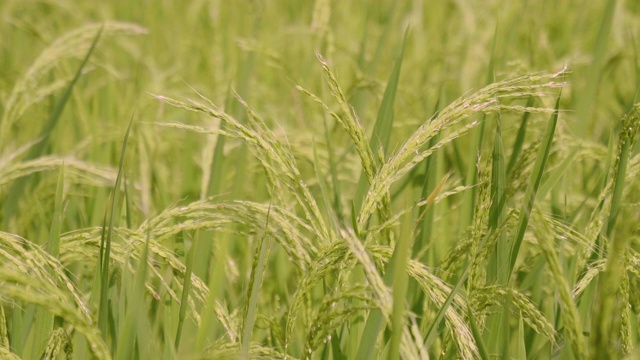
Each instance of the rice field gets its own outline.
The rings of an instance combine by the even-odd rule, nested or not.
[[[2,0],[0,8],[0,359],[330,359],[640,359],[640,147],[636,142],[640,125],[640,2],[630,0],[568,1],[445,0],[441,1],[222,0],[158,1]]]

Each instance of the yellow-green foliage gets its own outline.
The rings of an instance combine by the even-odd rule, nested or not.
[[[137,1],[5,0],[0,3],[0,331],[0,359],[426,359],[621,359],[639,354],[640,290],[640,191],[637,135],[640,124],[639,7],[635,1],[423,1],[253,0]]]

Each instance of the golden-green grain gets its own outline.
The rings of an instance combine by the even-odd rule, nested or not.
[[[472,359],[477,357],[477,350],[470,331],[468,327],[456,309],[463,309],[467,306],[465,301],[460,295],[456,295],[454,299],[454,307],[449,307],[445,314],[447,327],[453,336],[452,337],[464,359]],[[408,273],[420,286],[432,303],[439,307],[443,305],[452,289],[450,285],[431,273],[424,264],[414,260],[410,260],[408,266]],[[390,248],[383,246],[370,246],[370,250],[374,260],[386,263],[391,257],[392,253]]]
[[[341,290],[339,294],[328,297],[323,300],[317,311],[314,312],[310,322],[311,326],[307,333],[304,357],[308,359],[312,358],[313,352],[324,343],[331,340],[331,333],[343,324],[372,309],[371,296],[363,287],[353,287],[355,288]],[[354,307],[349,305],[351,300],[359,300]]]
[[[572,291],[572,297],[577,300],[583,292],[591,283],[604,268],[605,266],[605,260],[598,260],[591,263],[582,276],[575,285]]]
[[[478,121],[472,121],[444,137],[428,150],[423,148],[432,137],[452,127],[474,114],[502,111],[524,111],[540,113],[551,113],[555,110],[547,108],[523,108],[519,106],[508,106],[500,103],[499,97],[507,97],[512,93],[521,93],[536,96],[544,95],[538,92],[547,89],[562,87],[566,83],[555,80],[564,75],[565,69],[558,73],[546,75],[528,75],[492,84],[470,96],[456,100],[440,112],[432,121],[426,122],[417,129],[404,143],[396,153],[392,155],[387,162],[383,164],[373,180],[371,187],[363,203],[362,209],[358,217],[358,226],[362,227],[369,218],[376,205],[388,191],[392,184],[404,176],[414,167],[443,146],[464,135],[477,125]]]
[[[363,270],[366,279],[372,290],[373,296],[373,301],[380,310],[387,323],[391,323],[392,301],[391,290],[386,286],[382,278],[364,245],[353,233],[347,233],[344,239],[350,251],[358,261]],[[426,353],[421,342],[417,343],[410,330],[406,325],[402,329],[402,334],[400,347],[400,351],[403,356],[410,358],[419,358],[421,353]]]
[[[15,180],[35,173],[57,170],[64,164],[65,168],[65,172],[69,175],[69,180],[77,183],[102,187],[112,186],[115,180],[116,172],[110,168],[97,166],[93,164],[75,159],[72,157],[48,156],[44,156],[36,159],[17,163],[4,163],[0,170],[0,186],[5,186],[11,183]]]
[[[112,359],[106,345],[102,339],[98,330],[93,323],[92,319],[78,310],[78,306],[72,302],[68,300],[68,295],[60,288],[56,284],[52,284],[50,279],[39,279],[27,273],[22,273],[15,268],[10,268],[4,267],[0,268],[0,277],[5,280],[0,292],[1,295],[40,306],[53,314],[64,319],[78,331],[85,336],[90,345],[90,349],[94,356],[99,359]]]
[[[91,45],[98,31],[102,31],[102,37],[147,34],[147,29],[137,24],[111,21],[106,23],[90,24],[77,28],[58,38],[43,50],[24,75],[15,83],[11,92],[4,105],[4,111],[0,120],[0,143],[5,144],[14,125],[30,106],[43,100],[56,91],[66,86],[71,78],[63,79],[58,79],[49,84],[45,83],[46,79],[59,64],[68,59],[84,56]]]
[[[22,359],[10,351],[9,348],[2,346],[0,346],[0,357],[7,360],[22,360]]]
[[[346,248],[341,244],[336,243],[318,254],[318,256],[310,266],[309,271],[305,273],[293,297],[288,313],[286,324],[285,337],[285,341],[288,342],[294,330],[298,313],[302,307],[304,299],[308,296],[312,288],[316,285],[326,276],[332,272],[340,270],[344,263],[340,263],[344,258],[346,254]]]
[[[228,126],[228,133],[217,129],[209,129],[181,124],[168,124],[168,125],[198,132],[214,134],[222,134],[228,137],[237,137],[246,141],[254,150],[262,165],[272,179],[278,179],[294,196],[315,232],[321,242],[328,241],[330,233],[325,225],[315,200],[311,195],[306,184],[302,179],[295,161],[289,152],[285,150],[284,146],[277,141],[271,132],[257,132],[251,128],[245,127],[230,115],[211,107],[199,103],[192,100],[188,103],[161,96],[155,96],[158,100],[176,107],[206,114],[214,118],[224,121]],[[264,131],[266,127],[257,115],[243,102],[254,124]]]
[[[477,177],[479,181],[482,185],[479,188],[478,199],[475,205],[474,216],[471,226],[470,233],[472,240],[469,252],[477,255],[473,257],[473,262],[469,269],[469,275],[467,283],[467,291],[472,295],[477,287],[484,287],[487,277],[487,264],[489,260],[490,249],[493,249],[493,244],[490,240],[482,245],[482,240],[487,234],[491,203],[491,196],[489,187],[490,183],[489,178],[492,174],[488,171],[488,165],[482,163],[482,157],[478,154],[476,168],[479,173]]]
[[[362,127],[355,111],[348,103],[344,94],[334,74],[330,69],[329,65],[321,55],[317,53],[317,57],[321,64],[329,87],[332,94],[337,101],[341,111],[341,115],[330,111],[330,114],[345,130],[352,140],[360,157],[361,164],[369,182],[371,182],[376,171],[376,167],[373,154],[365,135]]]
[[[229,343],[222,341],[212,343],[201,355],[194,356],[193,359],[204,360],[226,359],[230,360],[239,358],[241,354],[237,344]],[[296,358],[273,349],[269,347],[266,347],[256,343],[252,343],[249,350],[248,356],[252,359],[290,359],[295,360]]]
[[[3,0],[0,13],[0,49],[4,57],[0,73],[0,199],[13,209],[0,217],[0,358],[63,357],[83,358],[126,358],[130,353],[144,360],[162,353],[163,359],[276,358],[297,359],[353,358],[368,352],[368,359],[387,357],[460,359],[574,357],[637,358],[640,293],[639,217],[640,155],[633,143],[638,128],[636,42],[631,35],[640,30],[631,1],[614,8],[607,0],[612,38],[585,25],[601,17],[603,4],[575,1],[559,2],[553,11],[538,3],[400,2],[379,5],[322,0],[265,6],[260,2],[156,2],[152,6],[119,0],[96,4],[60,0],[44,2]],[[120,188],[123,206],[114,208],[109,280],[97,279],[102,220],[118,172],[128,180]],[[522,245],[507,285],[499,274],[501,245],[518,230]],[[139,121],[121,172],[112,167],[120,148],[123,121],[134,107]],[[527,226],[518,228],[520,208],[532,173],[542,181]],[[562,111],[552,142],[540,142],[558,88],[563,86]],[[95,288],[107,285],[110,313],[103,333],[96,328]],[[88,62],[71,76],[103,26],[103,36]],[[565,82],[566,70],[553,74],[527,72],[556,68],[569,61],[576,72]],[[406,28],[401,74],[393,49]],[[544,172],[533,165],[542,145],[549,152]],[[493,131],[498,113],[491,178],[491,147],[485,136]],[[42,136],[40,121],[55,118],[56,128]],[[598,66],[587,66],[579,54],[596,55]],[[596,34],[599,44],[612,44],[610,52],[591,48]],[[55,243],[60,232],[60,256],[44,251]],[[44,313],[55,325],[32,326]],[[611,120],[632,109],[620,124]],[[511,155],[505,176],[501,175],[507,155]],[[64,183],[55,176],[64,165]],[[25,184],[23,192],[12,191],[17,183]],[[135,275],[136,291],[131,293],[131,275]],[[402,248],[419,239],[408,253]],[[384,84],[396,94],[391,101]],[[108,19],[130,19],[141,25]],[[172,95],[146,97],[145,92]],[[497,82],[474,91],[488,80]]]
[[[541,222],[535,229],[536,233],[536,237],[539,241],[540,249],[544,255],[547,262],[549,271],[554,282],[560,297],[560,303],[562,311],[561,315],[564,321],[565,331],[570,342],[574,355],[579,359],[588,359],[588,349],[586,341],[583,335],[583,328],[578,313],[576,305],[573,301],[569,285],[563,273],[553,242],[553,237],[551,237],[549,227],[546,222]]]
[[[602,357],[606,356],[611,357],[618,356],[620,352],[625,350],[623,344],[619,344],[621,335],[625,330],[620,328],[622,324],[618,313],[627,311],[628,302],[621,298],[621,287],[623,282],[629,280],[624,274],[626,267],[626,253],[631,239],[627,237],[616,237],[613,228],[620,211],[624,185],[626,181],[630,150],[633,146],[640,126],[640,104],[636,104],[632,109],[621,121],[622,129],[619,135],[619,143],[615,162],[611,172],[611,192],[607,192],[607,197],[602,213],[597,222],[601,231],[600,237],[611,240],[607,247],[605,271],[599,284],[597,304],[601,307],[594,320],[594,336],[591,344],[594,355]]]
[[[72,357],[72,350],[71,339],[63,328],[58,328],[52,332],[49,338],[44,354],[43,359],[48,360],[54,360],[59,358],[60,354],[64,355],[64,359],[70,360]]]
[[[4,305],[0,303],[0,347],[9,348],[10,345],[9,342],[8,334],[6,324],[6,317],[4,307]]]
[[[620,312],[620,316],[621,336],[620,334],[621,339],[622,353],[626,355],[631,353],[633,347],[632,334],[633,329],[632,328],[631,320],[629,314],[630,309],[631,311],[631,305],[629,301],[630,295],[630,282],[628,276],[624,276],[624,277],[621,281],[621,288],[620,292],[621,302],[622,303]]]
[[[488,286],[474,291],[474,303],[475,311],[482,313],[488,311],[491,306],[505,306],[504,299],[510,299],[515,307],[511,312],[519,314],[526,323],[536,332],[544,336],[553,343],[555,343],[557,335],[553,325],[547,320],[542,312],[524,295],[520,292],[514,289],[507,289],[496,286]]]

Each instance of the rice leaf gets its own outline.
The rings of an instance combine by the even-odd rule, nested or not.
[[[271,207],[269,207],[265,225],[265,233],[260,239],[258,243],[252,269],[251,276],[248,288],[248,292],[245,298],[245,308],[243,316],[242,348],[241,359],[247,359],[249,352],[249,348],[254,325],[256,317],[256,313],[259,293],[263,278],[269,250],[271,246],[268,232]]]
[[[183,285],[183,289],[180,304],[177,329],[174,344],[175,349],[178,350],[179,348],[184,322],[189,301],[189,295],[191,284],[191,279],[193,271],[193,265],[196,249],[198,249],[199,238],[199,234],[197,231],[194,237],[185,262],[186,268]]]
[[[592,53],[592,61],[586,73],[586,84],[583,91],[580,95],[576,107],[576,118],[584,120],[577,123],[577,132],[579,136],[584,136],[587,130],[585,124],[589,123],[589,120],[593,118],[589,115],[593,113],[594,105],[597,101],[598,86],[604,70],[604,64],[606,60],[606,51],[610,41],[609,36],[613,27],[615,11],[617,0],[607,0],[603,10],[596,43]]]
[[[98,263],[99,269],[100,288],[98,318],[98,325],[103,336],[106,337],[107,333],[109,310],[108,298],[109,280],[110,273],[109,270],[113,232],[117,208],[119,204],[117,203],[118,196],[121,186],[121,180],[123,176],[125,154],[130,133],[135,115],[134,113],[131,118],[125,134],[121,151],[117,178],[113,189],[110,206],[107,210],[109,214],[108,223],[103,226],[103,237],[100,244],[100,256],[101,262]]]
[[[523,205],[520,210],[518,225],[517,230],[511,243],[510,260],[507,274],[511,278],[515,269],[515,265],[529,220],[536,196],[548,158],[552,144],[559,113],[560,95],[558,95],[555,107],[555,111],[549,122],[538,153],[532,174],[531,174],[529,186],[528,186]]]
[[[474,339],[477,345],[479,354],[482,360],[489,360],[490,358],[483,340],[480,330],[479,330],[476,322],[475,317],[471,311],[471,307],[467,307],[467,314],[470,325]]]
[[[62,207],[64,187],[64,163],[59,172],[55,198],[53,218],[49,234],[49,239],[47,246],[47,250],[53,257],[58,258],[60,254],[60,236],[62,221]],[[53,331],[54,319],[54,315],[44,309],[37,309],[35,315],[33,344],[41,345],[46,344]]]
[[[570,165],[574,160],[577,154],[581,147],[582,146],[578,145],[573,148],[569,154],[565,157],[560,165],[550,173],[548,177],[542,185],[538,191],[537,195],[537,199],[539,200],[543,199],[562,177],[565,173],[570,167]]]
[[[394,117],[395,101],[400,75],[403,60],[409,31],[406,29],[395,64],[386,86],[384,94],[377,116],[373,131],[369,143],[372,153],[376,153],[380,147],[384,153],[388,153],[389,149],[389,143],[393,126]],[[363,198],[368,187],[368,179],[364,172],[360,175],[354,199],[357,208],[359,209]]]
[[[530,112],[523,112],[522,119],[516,137],[514,141],[513,148],[509,161],[506,172],[510,176],[521,153],[524,142],[529,118],[531,114]],[[530,96],[527,101],[525,107],[529,108],[534,105],[534,97]]]
[[[134,345],[137,341],[141,345],[139,348],[140,358],[144,358],[144,354],[148,354],[144,349],[144,344],[148,344],[140,330],[140,326],[146,322],[146,313],[143,311],[145,303],[145,287],[148,270],[148,263],[150,238],[147,234],[147,239],[137,265],[132,286],[128,292],[128,297],[129,301],[124,318],[118,331],[118,338],[117,342],[118,346],[116,359],[121,360],[129,359],[133,358],[134,352]]]

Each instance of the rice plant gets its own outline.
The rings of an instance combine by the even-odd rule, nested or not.
[[[640,300],[639,183],[640,157],[636,141],[640,124],[638,40],[640,9],[634,2],[561,2],[455,1],[447,2],[233,1],[93,2],[5,0],[0,6],[0,206],[0,359],[633,359],[638,357]]]

